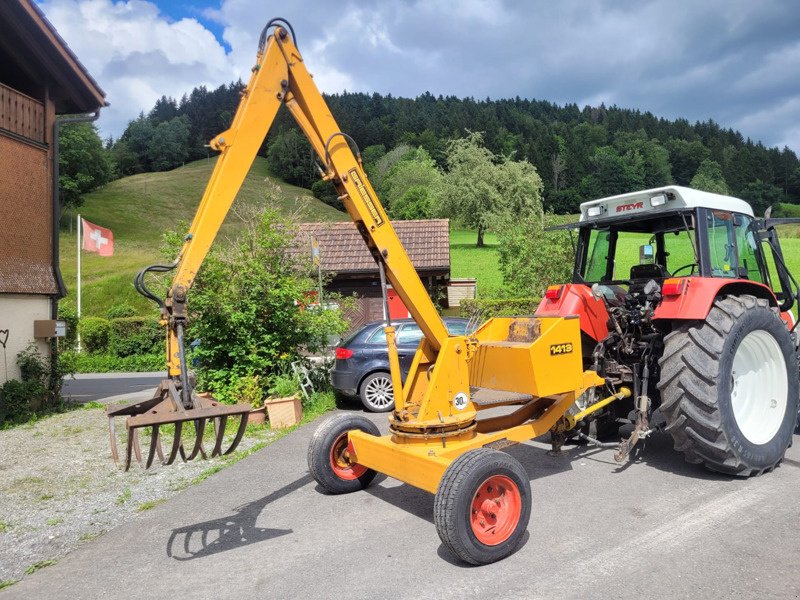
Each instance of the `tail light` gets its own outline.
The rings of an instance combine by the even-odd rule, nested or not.
[[[545,293],[545,298],[552,300],[557,300],[561,297],[564,287],[563,285],[554,285],[548,287]]]
[[[665,279],[662,285],[662,291],[661,289],[662,296],[680,296],[683,292],[685,283],[685,279],[681,278],[671,278],[669,279]]]
[[[337,347],[335,351],[335,358],[339,360],[345,360],[351,358],[353,355],[353,351],[347,348]]]

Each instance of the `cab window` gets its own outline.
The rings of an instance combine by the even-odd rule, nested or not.
[[[732,213],[722,211],[710,210],[707,217],[707,226],[711,272],[712,277],[738,278],[738,260],[734,227],[734,221]]]
[[[734,224],[740,267],[740,275],[750,280],[762,283],[768,283],[759,260],[758,253],[758,243],[755,232],[752,227],[753,219],[746,215],[740,215],[738,214],[734,216]]]

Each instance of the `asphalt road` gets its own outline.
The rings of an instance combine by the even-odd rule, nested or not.
[[[76,374],[75,379],[65,378],[61,396],[75,402],[84,403],[92,401],[97,401],[114,396],[144,391],[157,387],[164,374],[160,372],[156,373],[118,373],[96,374]]]
[[[310,424],[84,546],[58,562],[0,593],[0,599],[189,598],[205,599],[328,598],[638,598],[797,598],[800,591],[800,540],[797,535],[800,509],[796,496],[800,480],[800,436],[776,472],[744,481],[718,476],[683,462],[666,435],[652,437],[638,460],[621,467],[613,463],[613,451],[574,446],[566,457],[548,457],[543,443],[524,444],[508,450],[527,468],[532,484],[534,503],[527,541],[516,554],[497,564],[472,568],[457,562],[440,543],[432,521],[432,495],[387,478],[360,493],[331,497],[320,492],[306,469],[306,448],[315,424]],[[371,416],[385,430],[386,415]]]

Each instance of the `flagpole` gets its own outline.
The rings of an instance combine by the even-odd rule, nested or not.
[[[81,314],[81,236],[82,230],[80,213],[77,216],[77,313],[78,323],[80,322]],[[77,351],[81,353],[81,345],[80,330],[78,327],[77,338]]]

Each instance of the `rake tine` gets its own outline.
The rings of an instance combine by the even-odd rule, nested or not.
[[[233,452],[239,444],[245,432],[247,426],[247,422],[248,414],[242,414],[237,432],[233,440],[227,450],[222,453],[223,456],[227,455]]]
[[[110,443],[112,458],[118,468],[122,468],[119,459],[118,446],[116,436],[115,417],[109,417],[109,429]]]
[[[206,423],[206,419],[199,419],[194,421],[196,436],[195,443],[188,457],[184,456],[184,461],[191,461],[196,457],[198,453],[202,453],[203,458],[206,457],[204,449],[202,447],[203,436]]]
[[[175,460],[177,456],[179,451],[182,447],[181,436],[183,422],[177,421],[175,424],[175,430],[174,437],[171,450],[167,460],[162,464],[167,465],[171,465]]]
[[[150,445],[148,453],[148,457],[144,468],[148,470],[151,466],[155,457],[156,451],[160,449],[159,434],[159,430],[157,426],[151,426],[151,438]]]
[[[140,443],[139,437],[137,429],[133,428],[128,430],[129,437],[133,439],[133,448],[137,463],[141,466],[142,464],[142,459]]]
[[[214,447],[211,454],[211,458],[216,457],[221,455],[221,449],[225,432],[227,420],[227,415],[224,415],[215,419],[216,438]]]
[[[134,437],[132,437],[132,432],[129,428],[127,431],[126,450],[126,459],[124,467],[124,471],[128,471],[130,468],[131,462],[134,443]]]

